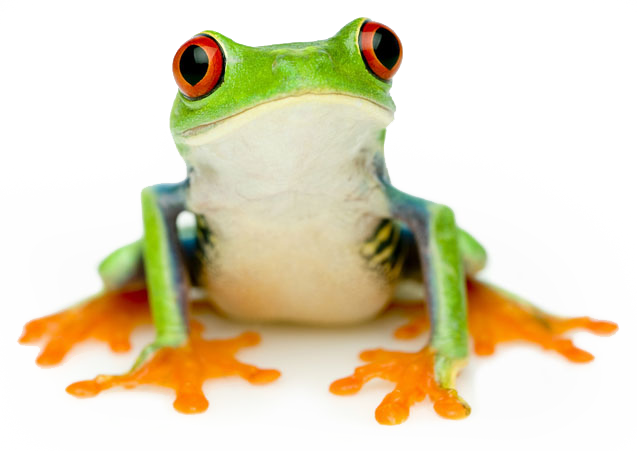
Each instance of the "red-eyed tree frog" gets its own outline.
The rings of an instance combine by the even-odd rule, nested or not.
[[[126,375],[102,376],[70,385],[66,390],[77,396],[92,396],[109,387],[154,384],[171,387],[176,391],[175,409],[189,414],[204,411],[209,406],[201,386],[209,378],[235,374],[253,383],[268,383],[280,376],[277,370],[260,369],[234,359],[234,352],[260,339],[252,332],[227,340],[203,340],[200,325],[189,318],[190,302],[196,289],[224,315],[238,320],[290,322],[317,325],[347,325],[375,318],[396,298],[419,297],[423,311],[397,333],[403,336],[416,335],[429,325],[429,340],[419,352],[365,351],[360,357],[367,362],[348,377],[335,381],[329,389],[336,394],[356,393],[373,376],[391,380],[397,385],[376,410],[376,420],[389,425],[405,421],[411,405],[428,397],[441,417],[465,418],[471,409],[455,390],[456,375],[468,361],[470,334],[477,354],[490,354],[501,340],[526,339],[578,362],[593,359],[561,334],[578,326],[602,334],[613,333],[616,324],[584,318],[559,319],[504,291],[475,279],[486,263],[485,249],[468,233],[457,226],[453,211],[447,206],[401,192],[392,185],[384,159],[384,138],[395,108],[389,93],[393,77],[401,65],[403,50],[398,36],[387,26],[361,17],[347,24],[334,37],[322,41],[254,47],[243,46],[212,30],[197,34],[178,49],[172,65],[178,89],[169,122],[175,143],[186,164],[187,176],[182,183],[154,185],[142,190],[143,238],[108,255],[99,268],[104,291],[73,308],[27,323],[21,342],[46,341],[37,362],[44,364],[58,363],[75,344],[91,337],[108,342],[113,350],[128,350],[130,330],[148,317],[148,304],[157,335]],[[177,216],[186,211],[195,215],[196,226],[178,227]]]

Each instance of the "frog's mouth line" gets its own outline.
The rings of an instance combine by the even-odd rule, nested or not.
[[[187,140],[203,135],[212,130],[222,123],[236,118],[254,110],[289,101],[305,101],[320,100],[328,102],[331,100],[335,103],[341,102],[354,103],[359,103],[366,106],[368,110],[375,110],[378,114],[391,116],[393,118],[393,111],[385,106],[379,104],[365,98],[341,93],[327,92],[315,93],[317,92],[309,92],[283,96],[259,103],[229,116],[224,117],[208,123],[202,124],[186,130],[179,133],[179,136]]]

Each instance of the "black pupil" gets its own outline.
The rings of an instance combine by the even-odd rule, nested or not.
[[[385,28],[381,27],[376,30],[373,37],[373,44],[374,52],[379,61],[388,69],[392,69],[398,60],[400,55],[400,47],[397,39],[394,34]]]
[[[207,54],[199,45],[191,45],[184,51],[180,60],[179,66],[181,74],[186,81],[192,86],[196,85],[205,75],[208,69],[209,61]]]

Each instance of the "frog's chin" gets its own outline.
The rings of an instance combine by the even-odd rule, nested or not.
[[[311,126],[313,122],[321,119],[314,114],[324,114],[329,110],[349,121],[355,122],[363,120],[379,124],[381,129],[387,126],[393,119],[393,111],[383,106],[363,98],[341,93],[306,93],[292,95],[267,101],[227,117],[188,129],[175,136],[176,140],[187,146],[197,146],[210,143],[218,139],[222,139],[229,134],[240,129],[245,125],[257,121],[267,122],[268,116],[280,116],[287,111],[298,115],[301,111],[308,117],[290,117],[291,122],[295,122],[297,126],[300,120]],[[304,106],[307,108],[298,108]]]
[[[305,94],[270,101],[215,123],[188,136],[177,137],[176,141],[189,170],[191,185],[191,207],[205,209],[211,205],[236,206],[243,202],[271,198],[279,198],[278,209],[284,204],[283,197],[289,200],[300,193],[311,197],[327,195],[343,199],[357,198],[374,171],[374,162],[383,149],[384,130],[394,117],[391,111],[367,100],[340,94]]]

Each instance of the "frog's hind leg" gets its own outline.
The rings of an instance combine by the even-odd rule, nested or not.
[[[469,330],[473,343],[474,352],[479,355],[491,355],[499,344],[516,341],[524,341],[533,343],[547,350],[552,350],[575,362],[586,362],[594,359],[591,354],[575,346],[565,333],[577,329],[586,330],[598,335],[610,335],[617,329],[617,325],[611,322],[594,320],[588,317],[565,318],[549,314],[521,298],[504,290],[477,280],[476,275],[486,264],[486,252],[478,241],[462,229],[458,229],[458,240],[465,274],[467,278],[467,309]],[[402,308],[409,313],[410,320],[394,332],[397,339],[408,339],[416,337],[429,330],[429,319],[425,310]],[[403,278],[417,284],[423,284],[417,269],[418,262],[407,257]],[[415,249],[415,242],[409,246]]]
[[[467,278],[468,319],[469,330],[473,343],[474,352],[479,356],[493,355],[498,345],[509,342],[530,342],[546,350],[553,350],[573,362],[585,363],[594,359],[593,355],[586,351],[577,347],[565,334],[573,330],[585,330],[598,335],[610,335],[618,329],[614,322],[596,320],[589,317],[560,317],[548,313],[519,297],[499,288],[472,278]],[[424,333],[429,329],[429,319],[425,311],[404,306],[400,307],[409,317],[408,322],[396,329],[394,336],[400,339],[412,339]]]
[[[106,342],[113,352],[126,352],[131,348],[130,337],[137,325],[151,323],[149,312],[142,259],[141,241],[137,241],[121,248],[112,253],[100,264],[99,272],[105,286],[101,292],[65,310],[30,321],[25,326],[19,341],[24,344],[41,342],[41,351],[36,360],[39,365],[48,366],[60,363],[71,349],[78,344],[90,339]]]

